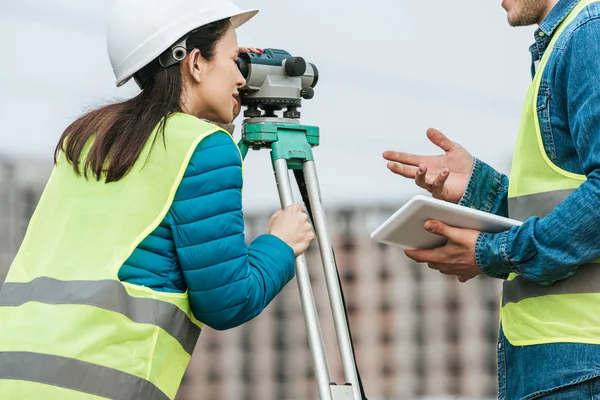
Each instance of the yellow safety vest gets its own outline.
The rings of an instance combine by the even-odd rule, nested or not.
[[[216,126],[179,112],[167,120],[164,140],[155,129],[130,173],[118,182],[107,183],[77,176],[63,154],[59,158],[28,227],[27,233],[0,292],[0,399],[132,399],[159,400],[174,399],[203,325],[192,314],[187,293],[164,293],[118,280],[118,271],[140,242],[158,226],[168,212],[192,154],[198,143],[208,135],[222,130]]]
[[[503,285],[501,312],[501,321],[505,335],[511,344],[518,346],[562,342],[600,344],[600,271],[599,259],[578,268],[577,274],[548,286],[525,280],[522,276],[512,273]],[[544,217],[586,180],[586,176],[570,173],[560,168],[549,159],[543,146],[537,110],[537,102],[542,75],[556,42],[565,29],[584,8],[598,0],[581,0],[560,25],[540,62],[524,104],[513,162],[508,192],[509,216],[522,221],[533,216]]]

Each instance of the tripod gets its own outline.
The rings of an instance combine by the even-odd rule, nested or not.
[[[239,146],[243,159],[249,150],[270,149],[275,177],[282,208],[289,206],[294,202],[289,170],[293,170],[306,207],[314,226],[323,265],[326,282],[346,384],[341,385],[331,382],[318,315],[314,301],[307,264],[304,253],[296,258],[296,274],[302,308],[307,330],[309,345],[313,358],[318,393],[321,400],[366,400],[356,362],[340,279],[328,229],[326,217],[321,200],[321,195],[312,147],[319,145],[319,127],[302,125],[294,118],[259,117],[244,120],[241,140]]]

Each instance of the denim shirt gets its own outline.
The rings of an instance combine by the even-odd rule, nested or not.
[[[476,243],[475,254],[479,268],[488,276],[505,279],[511,271],[527,279],[546,285],[573,275],[580,265],[600,257],[600,231],[597,224],[600,220],[600,3],[592,3],[574,20],[556,43],[542,76],[537,106],[543,144],[548,157],[559,167],[573,173],[586,175],[587,180],[545,218],[531,217],[520,226],[499,234],[480,233]],[[535,393],[542,393],[578,381],[600,375],[600,346],[570,343],[515,347],[508,344],[501,330],[499,345],[499,398],[528,398]],[[508,177],[476,158],[469,184],[459,204],[507,217]],[[530,49],[532,57],[531,72],[534,76],[538,62],[546,51],[556,29],[579,0],[560,0],[535,32],[535,42]]]

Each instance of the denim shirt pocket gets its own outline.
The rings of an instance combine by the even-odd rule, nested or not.
[[[550,160],[555,160],[557,156],[554,138],[551,123],[550,103],[551,97],[550,88],[547,82],[542,81],[540,85],[537,101],[537,110],[542,140],[546,154]]]

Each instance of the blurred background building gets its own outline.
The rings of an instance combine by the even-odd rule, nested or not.
[[[499,281],[482,277],[463,284],[412,262],[397,249],[372,243],[368,234],[402,204],[347,206],[340,205],[326,209],[343,284],[359,368],[369,400],[456,399],[490,399],[496,397],[496,362],[495,355],[498,319]],[[207,327],[202,332],[177,400],[317,400],[311,357],[295,278],[263,313],[252,321],[238,328],[220,333]],[[6,271],[19,246],[49,174],[51,165],[0,158],[0,281],[4,280]],[[315,242],[307,253],[315,298],[320,315],[333,381],[344,383],[318,248]],[[271,213],[246,213],[248,242],[261,233]]]

